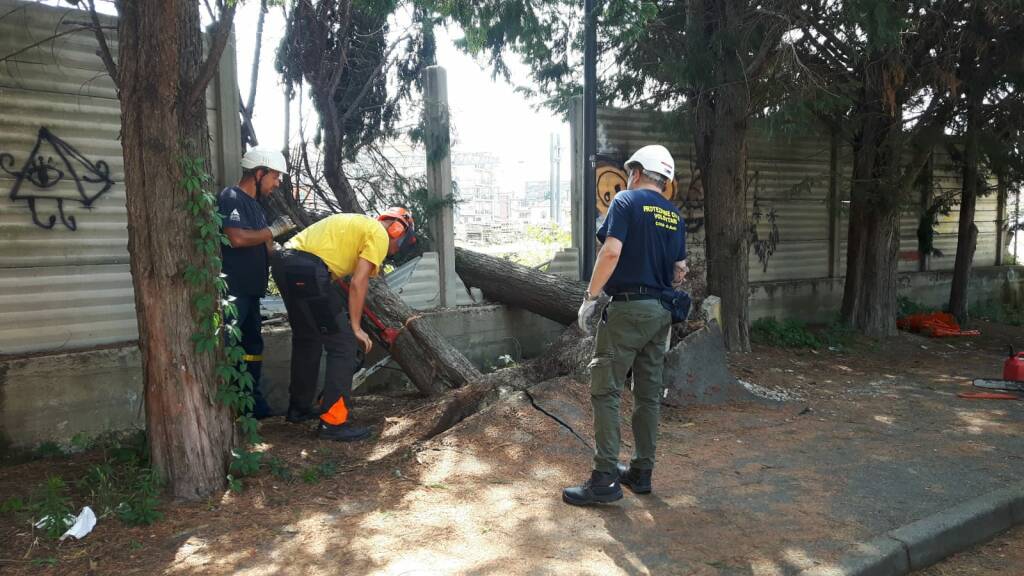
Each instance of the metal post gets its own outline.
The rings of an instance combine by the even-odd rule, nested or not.
[[[448,106],[446,69],[437,65],[426,67],[424,79],[424,96],[426,116],[425,130],[426,134],[427,176],[428,192],[432,198],[440,200],[447,199],[451,194],[450,120]],[[445,307],[456,307],[457,276],[455,269],[454,236],[454,213],[451,205],[444,205],[430,222],[439,263],[440,306]]]
[[[240,116],[238,107],[239,99],[235,53],[235,35],[233,31],[229,35],[228,41],[221,58],[215,80],[215,94],[217,110],[216,122],[216,129],[220,150],[214,153],[216,160],[216,180],[218,189],[233,185],[241,179],[241,168],[239,163],[242,156]]]
[[[588,282],[591,278],[595,257],[596,197],[596,138],[597,134],[596,105],[597,86],[596,67],[596,15],[595,0],[584,0],[585,16],[584,90],[584,166],[583,199],[582,267],[581,279]]]

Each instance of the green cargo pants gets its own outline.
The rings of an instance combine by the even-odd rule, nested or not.
[[[635,442],[635,453],[630,465],[639,469],[653,469],[654,464],[665,355],[668,348],[671,323],[671,315],[657,299],[633,301],[613,301],[608,305],[605,323],[599,324],[594,358],[591,362],[591,392],[594,415],[595,445],[594,469],[604,472],[615,472],[619,454],[620,442],[619,418],[621,394],[628,370],[632,367],[634,404],[632,426]]]

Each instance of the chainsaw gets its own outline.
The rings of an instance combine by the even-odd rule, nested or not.
[[[1009,350],[1009,355],[1004,364],[1002,380],[976,379],[973,382],[974,386],[979,388],[1010,391],[1020,392],[1024,392],[1024,352],[1015,352],[1011,346]]]

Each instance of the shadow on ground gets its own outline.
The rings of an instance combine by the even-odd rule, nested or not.
[[[228,495],[203,504],[168,507],[166,520],[153,527],[125,529],[109,521],[86,540],[58,549],[59,565],[33,568],[31,573],[208,574],[403,574],[605,574],[786,575],[835,560],[854,544],[1015,481],[1024,471],[1024,451],[1018,440],[1024,413],[1019,403],[969,402],[954,396],[972,378],[998,372],[998,348],[901,336],[884,349],[852,354],[820,354],[763,349],[731,361],[742,379],[787,390],[803,399],[780,407],[739,405],[710,408],[664,408],[653,497],[627,496],[617,504],[598,508],[574,508],[561,503],[559,490],[586,477],[590,466],[590,410],[587,386],[569,378],[553,380],[495,406],[423,445],[388,442],[408,432],[415,418],[393,417],[381,422],[384,437],[364,444],[342,446],[310,441],[306,430],[275,422],[264,429],[271,451],[297,461],[332,458],[339,473],[314,485],[259,476],[241,496]],[[27,540],[16,538],[5,546],[5,556],[22,557]],[[632,447],[629,432],[624,434],[623,461]],[[14,563],[12,573],[30,573],[27,565]]]

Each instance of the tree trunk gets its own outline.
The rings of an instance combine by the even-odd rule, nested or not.
[[[702,100],[694,107],[695,145],[697,160],[705,190],[705,209],[707,276],[708,294],[718,295],[722,301],[722,328],[727,349],[731,351],[750,352],[749,327],[748,259],[749,227],[746,200],[747,125],[746,121],[747,107],[746,88],[741,84],[719,87],[716,97]]]
[[[740,38],[752,6],[744,0],[703,0],[690,3],[687,35],[693,51],[707,58],[711,70],[696,83],[691,101],[696,158],[705,192],[705,210],[707,294],[720,296],[722,303],[721,314],[725,344],[729,351],[750,352],[748,283],[749,215],[746,203],[747,133],[751,102],[747,63],[740,58],[734,45],[724,38]],[[753,68],[761,70],[763,60]]]
[[[411,309],[393,293],[383,280],[375,279],[370,282],[368,304],[385,325],[400,330],[398,337],[390,350],[391,355],[418,389],[426,395],[437,395],[450,388],[457,388],[482,375],[465,356],[451,345],[425,318]],[[364,319],[363,324],[370,333],[379,334],[377,327]]]
[[[854,157],[852,177],[846,277],[841,315],[844,321],[866,335],[873,337],[890,336],[896,334],[897,294],[896,277],[899,242],[900,157],[902,128],[902,103],[899,99],[901,75],[893,72],[893,56],[878,57],[867,66],[863,91],[858,115],[860,126],[853,143]]]
[[[342,135],[336,133],[325,122],[323,126],[324,138],[324,177],[335,196],[341,212],[350,213],[364,213],[354,189],[344,173],[342,155]]]
[[[957,249],[949,303],[950,313],[954,315],[959,323],[964,324],[968,321],[968,295],[969,279],[975,250],[978,231],[974,222],[976,202],[979,188],[979,155],[981,122],[981,108],[984,91],[973,87],[969,83],[967,87],[967,124],[965,138],[965,149],[962,173],[962,187],[959,217]]]
[[[187,207],[189,196],[181,182],[183,175],[179,162],[184,158],[210,158],[206,112],[203,99],[187,101],[204,54],[198,5],[195,1],[167,0],[161,2],[127,1],[120,4],[118,67],[122,118],[121,139],[125,165],[129,246],[144,377],[147,430],[153,468],[175,497],[199,500],[223,487],[234,434],[230,409],[215,400],[217,384],[213,354],[196,354],[192,336],[199,331],[191,303],[199,292],[185,281],[184,274],[187,265],[201,266],[204,260],[191,239],[196,232]]]
[[[583,283],[563,277],[546,273],[502,259],[489,256],[461,248],[456,248],[456,271],[467,286],[480,288],[489,299],[524,309],[566,325],[576,322],[578,309],[585,295],[586,287]]]

